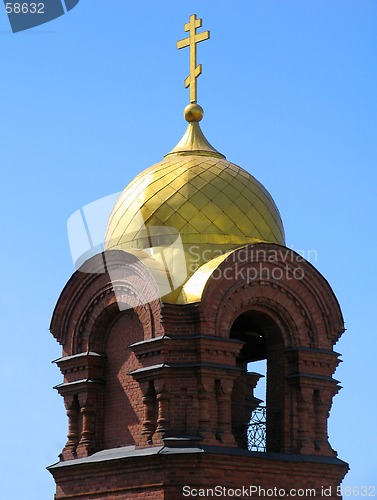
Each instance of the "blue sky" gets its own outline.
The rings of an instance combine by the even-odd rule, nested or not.
[[[2,320],[1,393],[1,498],[37,500],[53,498],[54,482],[45,467],[55,461],[66,440],[66,418],[62,400],[51,387],[61,381],[60,370],[49,362],[60,356],[60,348],[47,329],[58,295],[74,269],[67,238],[66,223],[71,214],[88,203],[123,189],[137,173],[161,159],[178,142],[186,127],[181,113],[189,98],[182,82],[188,73],[188,52],[175,49],[175,41],[184,37],[183,25],[194,12],[203,18],[203,29],[211,29],[211,40],[200,45],[198,54],[204,70],[199,80],[199,102],[206,110],[202,128],[212,145],[258,178],[272,194],[282,214],[289,246],[318,257],[312,262],[329,281],[341,304],[347,330],[335,348],[344,358],[335,375],[344,388],[334,400],[329,427],[330,443],[352,467],[343,484],[377,486],[375,458],[377,397],[376,382],[376,249],[377,71],[377,3],[372,0],[243,0],[167,1],[81,0],[71,12],[43,26],[13,35],[4,10],[0,9],[1,184],[2,276],[0,303]]]

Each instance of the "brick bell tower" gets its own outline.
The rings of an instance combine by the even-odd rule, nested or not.
[[[57,464],[48,467],[57,484],[55,499],[100,500],[104,499],[177,500],[188,497],[218,498],[222,486],[222,497],[282,498],[293,489],[305,492],[300,497],[337,498],[336,492],[348,468],[328,443],[327,424],[333,397],[340,388],[333,376],[340,359],[333,347],[344,330],[340,307],[327,281],[310,263],[285,246],[284,231],[278,209],[268,192],[250,173],[230,162],[209,144],[198,125],[204,112],[196,102],[196,80],[202,70],[196,61],[196,43],[209,38],[209,32],[197,32],[202,22],[194,14],[185,26],[188,37],[178,43],[178,48],[190,46],[191,72],[185,83],[190,87],[190,104],[184,109],[188,127],[181,141],[163,160],[140,174],[126,187],[114,207],[108,223],[104,252],[87,260],[70,279],[61,294],[53,314],[51,332],[63,348],[62,358],[55,360],[65,379],[56,388],[63,398],[68,418],[68,438]],[[253,392],[261,376],[253,371],[253,361],[266,360],[266,394],[263,402]]]

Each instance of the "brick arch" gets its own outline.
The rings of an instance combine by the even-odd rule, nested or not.
[[[287,371],[287,362],[285,356],[285,350],[290,329],[276,309],[277,304],[264,303],[260,301],[255,301],[244,307],[232,322],[229,332],[232,339],[242,341],[244,344],[237,359],[237,367],[242,371],[239,377],[235,380],[232,393],[232,428],[240,447],[247,447],[246,428],[249,424],[254,409],[260,404],[269,411],[265,412],[266,421],[266,450],[270,452],[281,452],[283,445],[283,430],[285,418],[284,409],[284,397],[287,389],[285,379]],[[266,389],[261,401],[256,399],[251,387],[255,388],[259,377],[255,377],[255,365],[251,363],[265,359],[266,379]],[[259,336],[249,336],[250,330],[258,332]],[[241,323],[236,321],[242,318]]]
[[[240,312],[254,306],[261,305],[288,327],[285,342],[287,347],[300,346],[330,349],[344,330],[343,321],[339,305],[329,284],[313,266],[294,251],[279,245],[262,243],[244,247],[235,251],[216,268],[207,282],[203,292],[201,306],[203,323],[209,334],[224,337],[228,337],[232,323]]]
[[[249,297],[245,296],[245,300],[241,302],[239,310],[235,307],[228,311],[227,307],[223,308],[224,314],[218,318],[216,328],[217,336],[224,336],[224,334],[221,335],[220,329],[224,332],[230,333],[232,326],[239,316],[249,312],[255,312],[260,313],[271,319],[276,325],[282,335],[283,343],[286,348],[300,346],[300,337],[294,319],[290,314],[290,312],[279,303],[271,299],[264,297]],[[231,297],[233,299],[238,296],[236,294]]]
[[[122,308],[132,308],[137,314],[145,329],[145,338],[152,338],[160,333],[161,327],[160,317],[161,303],[159,298],[158,287],[152,275],[140,260],[124,251],[112,250],[105,253],[99,254],[86,261],[80,269],[74,273],[63,290],[56,305],[51,322],[50,330],[54,336],[63,346],[63,355],[69,355],[87,351],[101,346],[101,337],[106,329],[106,325],[113,320]],[[153,300],[145,299],[153,296]]]
[[[74,346],[77,352],[87,351],[104,352],[104,346],[109,328],[112,323],[117,320],[122,313],[131,310],[137,315],[140,322],[143,326],[144,334],[144,341],[155,337],[159,312],[159,300],[144,304],[140,304],[132,289],[127,285],[118,284],[114,287],[110,286],[107,290],[102,291],[94,297],[83,313],[76,329]],[[114,294],[114,288],[118,289]]]

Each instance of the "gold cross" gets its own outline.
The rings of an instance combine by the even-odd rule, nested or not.
[[[189,32],[189,37],[188,37],[177,42],[177,50],[189,46],[190,48],[190,75],[185,80],[185,88],[190,87],[190,102],[197,102],[197,78],[202,72],[202,64],[197,65],[197,44],[210,38],[210,32],[206,31],[201,33],[197,33],[196,30],[202,26],[202,19],[198,19],[194,13],[190,18],[189,22],[184,25],[185,32]]]

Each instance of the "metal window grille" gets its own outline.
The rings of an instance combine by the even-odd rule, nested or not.
[[[247,447],[249,451],[253,451],[266,452],[266,407],[258,406],[253,412],[249,423],[247,427]]]

